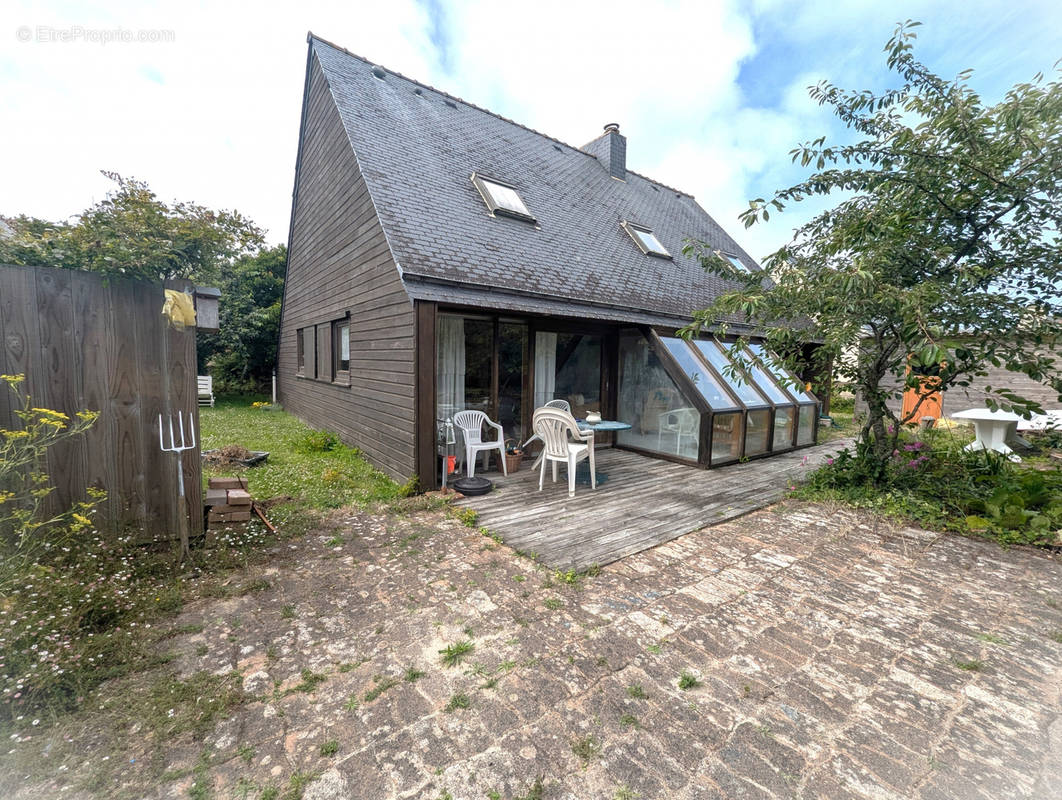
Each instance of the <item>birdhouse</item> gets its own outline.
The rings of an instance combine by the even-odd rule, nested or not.
[[[196,287],[194,293],[196,313],[196,327],[201,330],[214,331],[219,330],[219,307],[220,289],[213,287]]]

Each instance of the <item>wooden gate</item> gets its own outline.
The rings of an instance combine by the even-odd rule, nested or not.
[[[106,490],[107,498],[97,513],[97,527],[111,534],[125,529],[145,537],[175,538],[179,512],[188,516],[192,533],[203,531],[200,449],[184,453],[181,460],[187,494],[185,508],[178,508],[176,493],[176,456],[159,452],[158,414],[165,419],[181,411],[193,421],[198,436],[195,327],[175,330],[162,315],[163,284],[101,276],[96,273],[37,267],[0,266],[0,374],[24,374],[34,406],[53,408],[72,416],[80,408],[101,412],[99,418],[84,438],[53,447],[48,456],[48,467],[55,489],[50,499],[53,511],[66,508],[91,486]],[[0,386],[0,427],[15,428],[20,423],[12,414],[14,395]],[[192,284],[176,282],[169,288],[190,289]]]

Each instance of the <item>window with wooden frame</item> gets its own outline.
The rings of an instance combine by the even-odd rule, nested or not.
[[[309,326],[299,330],[299,335],[298,339],[301,351],[302,364],[302,368],[299,374],[303,377],[314,379],[317,377],[317,361],[316,326]]]
[[[346,318],[332,322],[332,378],[333,382],[350,385],[350,327],[349,318]]]
[[[297,363],[296,375],[301,376],[305,375],[305,360],[304,337],[304,329],[299,328],[296,333]]]

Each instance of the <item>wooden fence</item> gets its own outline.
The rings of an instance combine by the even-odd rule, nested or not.
[[[100,412],[99,418],[85,437],[51,449],[47,465],[56,489],[51,499],[54,508],[66,508],[91,485],[106,490],[107,498],[98,511],[98,528],[111,533],[127,529],[145,537],[175,538],[179,513],[187,514],[193,534],[203,530],[200,448],[182,454],[186,499],[185,509],[177,509],[177,457],[159,450],[158,420],[183,411],[186,420],[190,417],[199,436],[196,376],[196,342],[194,326],[177,331],[161,314],[164,297],[162,284],[109,278],[93,273],[49,268],[0,266],[0,374],[26,374],[26,387],[35,406],[55,409],[71,415],[82,408]],[[0,387],[0,427],[19,427],[13,412],[15,397],[6,387]],[[169,288],[187,289],[190,285],[176,283]]]

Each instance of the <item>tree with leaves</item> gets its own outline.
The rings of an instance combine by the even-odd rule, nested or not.
[[[117,185],[104,199],[78,215],[70,222],[51,222],[22,215],[4,219],[0,234],[0,263],[71,268],[149,280],[185,278],[204,284],[215,282],[237,257],[257,251],[263,241],[262,231],[236,211],[216,211],[195,203],[179,201],[165,203],[158,198],[145,182],[104,171],[104,175]]]
[[[282,296],[286,270],[287,251],[283,244],[237,259],[218,282],[221,292],[218,333],[200,335],[198,353],[201,373],[208,369],[213,376],[218,391],[228,393],[254,393],[267,391],[276,361]]]
[[[883,92],[845,90],[824,81],[808,91],[860,137],[854,144],[834,145],[821,138],[792,150],[793,161],[816,171],[804,180],[765,199],[754,199],[742,217],[747,228],[808,197],[838,195],[843,199],[796,230],[792,241],[765,259],[763,272],[743,274],[703,243],[690,242],[686,251],[697,254],[706,269],[742,284],[696,315],[690,333],[705,327],[720,328],[717,320],[740,318],[759,329],[774,349],[787,354],[814,352],[808,363],[791,365],[826,378],[831,366],[862,395],[868,406],[857,451],[870,481],[882,481],[902,425],[919,418],[919,408],[901,417],[886,402],[903,388],[946,391],[986,375],[989,364],[1029,376],[1062,392],[1062,366],[1053,348],[1059,345],[1062,275],[1062,84],[1040,76],[1013,87],[999,103],[987,106],[969,84],[970,70],[948,82],[914,58],[915,21],[900,24],[886,46],[888,68],[899,78],[895,87]],[[993,386],[988,404],[1026,414],[1043,409],[1004,386]],[[936,375],[936,380],[920,383],[919,373]]]

